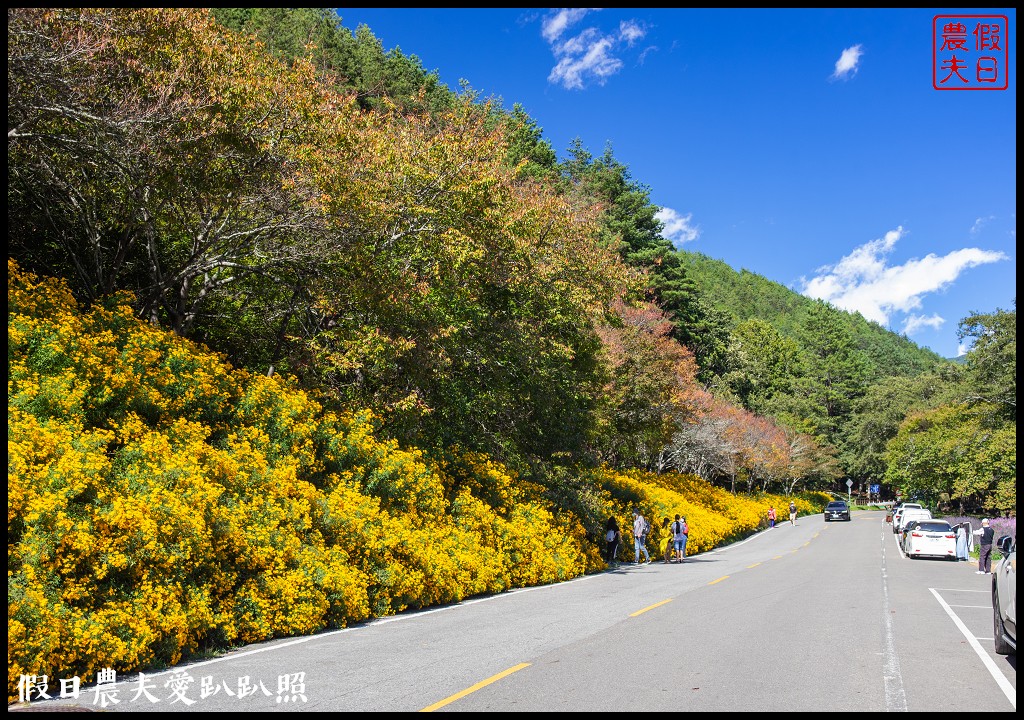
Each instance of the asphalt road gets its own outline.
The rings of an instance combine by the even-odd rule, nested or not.
[[[83,687],[79,697],[32,703],[32,710],[77,708],[110,711],[762,711],[836,711],[1015,712],[1016,660],[992,652],[991,576],[975,575],[975,564],[903,558],[882,512],[855,512],[851,522],[824,523],[820,515],[801,518],[718,550],[691,557],[683,564],[630,566],[560,584],[514,591],[432,610],[401,614],[344,630],[250,646],[218,658],[149,675],[120,677],[114,685]],[[50,680],[50,695],[59,694],[59,681]]]

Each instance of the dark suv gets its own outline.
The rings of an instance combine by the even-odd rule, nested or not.
[[[830,501],[824,510],[824,519],[826,523],[832,520],[840,520],[851,521],[849,505],[844,501]]]

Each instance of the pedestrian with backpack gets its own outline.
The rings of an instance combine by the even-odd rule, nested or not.
[[[686,553],[686,545],[688,538],[688,526],[684,517],[676,513],[675,520],[672,525],[673,538],[676,560],[677,564],[684,562]]]
[[[651,560],[646,545],[646,539],[651,527],[648,522],[638,510],[633,510],[634,519],[633,526],[635,553],[635,564],[640,564],[640,555],[643,554],[646,559],[646,564],[650,564]]]
[[[606,525],[605,540],[606,544],[605,553],[606,560],[609,567],[618,567],[617,556],[618,549],[621,539],[621,534],[620,529],[614,517],[609,516]]]

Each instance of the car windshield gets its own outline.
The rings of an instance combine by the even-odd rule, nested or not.
[[[846,502],[837,501],[835,502],[830,502],[827,507],[830,509],[846,509]]]

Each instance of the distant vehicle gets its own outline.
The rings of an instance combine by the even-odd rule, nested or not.
[[[842,520],[851,521],[849,505],[844,501],[838,500],[836,501],[830,501],[824,509],[824,521],[828,522],[832,520]]]
[[[1003,558],[995,567],[992,577],[992,596],[995,652],[1002,655],[1016,655],[1016,633],[1015,616],[1016,600],[1015,561],[1016,542],[1015,538],[1007,535],[999,538],[997,545]]]
[[[904,553],[908,558],[931,557],[940,557],[952,560],[956,559],[956,533],[948,522],[941,520],[911,520],[907,525],[907,529],[904,535],[903,546]]]
[[[912,508],[920,509],[923,507],[917,503],[899,502],[893,509],[891,516],[887,517],[888,521],[892,522],[893,526],[893,532],[898,533],[897,525],[898,521],[904,510]]]
[[[912,520],[923,520],[932,519],[931,511],[921,508],[908,508],[904,507],[901,511],[898,518],[894,518],[893,528],[895,533],[900,534],[903,530],[905,525]]]

